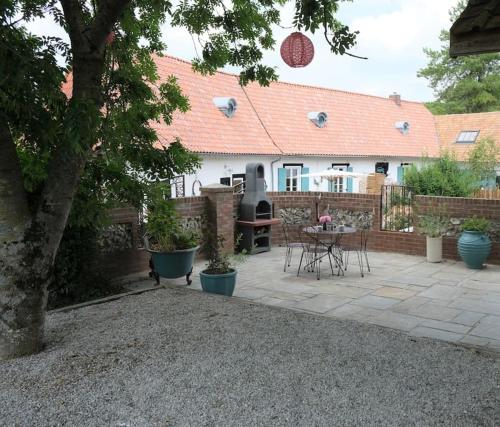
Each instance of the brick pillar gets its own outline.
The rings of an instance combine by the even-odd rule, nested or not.
[[[207,197],[208,201],[208,207],[213,224],[208,224],[209,227],[214,227],[217,235],[225,238],[223,252],[232,254],[234,251],[234,229],[233,206],[233,188],[222,184],[212,184],[201,188],[201,195]]]

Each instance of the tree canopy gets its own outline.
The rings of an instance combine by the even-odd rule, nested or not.
[[[34,352],[43,348],[43,329],[47,287],[53,271],[54,261],[69,217],[74,224],[94,222],[103,204],[115,201],[141,204],[149,183],[192,171],[198,164],[196,156],[184,149],[181,141],[167,141],[168,148],[159,149],[152,123],[162,120],[168,124],[176,111],[186,111],[190,105],[173,76],[160,82],[153,55],[161,55],[166,48],[163,39],[166,24],[184,27],[203,44],[201,56],[192,63],[198,72],[210,73],[227,64],[239,67],[241,84],[256,81],[264,85],[277,78],[276,71],[262,63],[263,51],[274,47],[273,26],[281,23],[280,10],[287,0],[236,0],[232,1],[192,0],[173,2],[166,0],[55,0],[6,0],[0,3],[0,249],[0,359]],[[334,54],[347,54],[355,42],[356,34],[335,18],[340,0],[296,0],[293,25],[296,29],[313,32],[321,31]],[[56,37],[40,37],[26,31],[26,23],[40,17],[52,17],[69,36],[69,46]],[[72,93],[66,98],[61,87],[69,72]],[[64,65],[57,64],[56,55],[62,55]]]
[[[449,45],[450,35],[448,30],[443,30],[439,36],[442,43],[441,49],[437,50],[425,48],[424,51],[429,61],[427,66],[418,71],[418,76],[427,79],[430,87],[434,90],[436,100],[427,104],[428,108],[435,114],[473,113],[489,111],[495,111],[500,109],[500,54],[485,54],[452,58],[449,54]],[[456,6],[450,10],[450,20],[454,22],[466,6],[466,0],[460,0]]]

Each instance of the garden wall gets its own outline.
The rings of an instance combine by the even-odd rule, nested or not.
[[[137,210],[129,207],[112,209],[109,213],[111,225],[101,232],[98,243],[100,247],[100,253],[95,262],[96,267],[104,277],[111,279],[148,270],[149,255],[143,248],[142,236],[140,236],[139,227],[139,216]]]
[[[317,215],[323,214],[327,210],[340,222],[359,224],[368,221],[372,224],[368,244],[369,250],[425,256],[425,237],[415,233],[380,231],[381,212],[380,195],[349,193],[322,193],[318,199],[318,193],[302,192],[291,193],[277,192],[269,192],[268,197],[273,201],[273,217],[284,217],[287,221],[297,224],[310,224],[315,222]],[[104,274],[111,278],[148,270],[149,255],[142,247],[139,234],[139,219],[136,211],[130,207],[111,211],[112,224],[109,236],[104,238],[102,248],[107,248],[101,255],[96,263]],[[489,219],[493,226],[492,237],[493,243],[491,255],[488,259],[489,263],[500,264],[500,200],[421,196],[414,196],[415,210],[420,214],[444,210],[450,218],[449,236],[443,238],[443,256],[448,259],[458,259],[457,246],[457,237],[460,225],[464,219],[475,215]],[[185,226],[201,228],[203,215],[207,206],[214,210],[215,223],[211,224],[226,240],[226,251],[231,252],[234,239],[235,221],[239,213],[239,205],[243,195],[233,195],[229,188],[214,187],[205,189],[202,196],[176,199],[176,209],[180,214]],[[285,242],[281,226],[273,226],[272,245],[280,245]],[[354,236],[345,236],[344,242],[348,243]]]
[[[330,214],[337,215],[343,222],[354,222],[365,219],[364,213],[372,213],[372,229],[368,242],[369,250],[391,252],[425,256],[425,237],[415,233],[408,233],[380,230],[381,214],[380,195],[345,193],[322,193],[318,200],[318,193],[302,192],[288,193],[271,192],[267,194],[273,202],[274,217],[288,216],[292,223],[314,223],[317,215],[321,215],[326,209]],[[457,251],[457,237],[459,233],[459,227],[463,220],[472,216],[485,217],[491,221],[493,229],[491,235],[493,241],[492,250],[488,262],[500,265],[500,200],[461,198],[422,196],[416,196],[414,200],[415,204],[415,210],[420,214],[439,211],[444,211],[450,218],[450,225],[447,236],[443,240],[443,256],[448,259],[459,259]],[[273,245],[279,245],[284,243],[284,237],[280,226],[273,228]],[[235,195],[233,202],[236,216],[241,195]],[[345,241],[349,244],[349,237]]]

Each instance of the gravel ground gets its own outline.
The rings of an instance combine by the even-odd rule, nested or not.
[[[28,426],[62,425],[77,426],[238,426],[401,425],[410,426],[449,425],[453,426],[500,425],[500,358],[437,341],[409,337],[404,334],[375,326],[305,314],[273,307],[256,305],[239,300],[205,294],[181,288],[168,288],[66,313],[50,314],[47,324],[48,348],[41,354],[0,364],[0,424]]]

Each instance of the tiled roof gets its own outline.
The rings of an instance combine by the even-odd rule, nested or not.
[[[442,147],[452,149],[455,151],[460,159],[466,159],[468,153],[474,146],[474,144],[455,143],[461,131],[479,131],[478,139],[489,137],[494,138],[496,142],[500,147],[500,112],[487,112],[485,113],[457,114],[435,116],[435,120],[439,138]]]
[[[184,145],[192,151],[202,153],[265,154],[279,154],[280,150],[275,146],[264,129],[251,105],[248,101],[235,76],[227,73],[217,73],[212,76],[204,76],[193,72],[190,63],[170,57],[156,57],[158,72],[162,79],[172,75],[176,76],[184,94],[188,97],[191,108],[187,113],[175,113],[172,125],[168,126],[156,123],[152,125],[156,129],[161,143],[168,143],[179,137]],[[237,100],[237,110],[233,118],[227,118],[213,103],[213,97],[231,97]]]
[[[329,156],[378,156],[419,157],[425,153],[433,157],[440,152],[433,116],[421,103],[402,101],[400,107],[391,99],[316,87],[278,82],[266,87],[253,84],[241,89],[235,75],[219,72],[212,76],[204,76],[193,72],[189,62],[167,56],[157,59],[158,72],[163,79],[172,74],[178,77],[181,88],[188,97],[192,108],[187,114],[176,114],[171,126],[155,125],[162,143],[172,141],[177,135],[189,149],[196,152],[238,154],[271,154]],[[234,117],[227,119],[213,104],[212,99],[217,96],[235,97],[239,106]],[[307,117],[307,113],[321,110],[328,114],[328,122],[324,128],[318,128]],[[404,135],[395,127],[395,122],[406,121],[411,125],[408,134]]]

